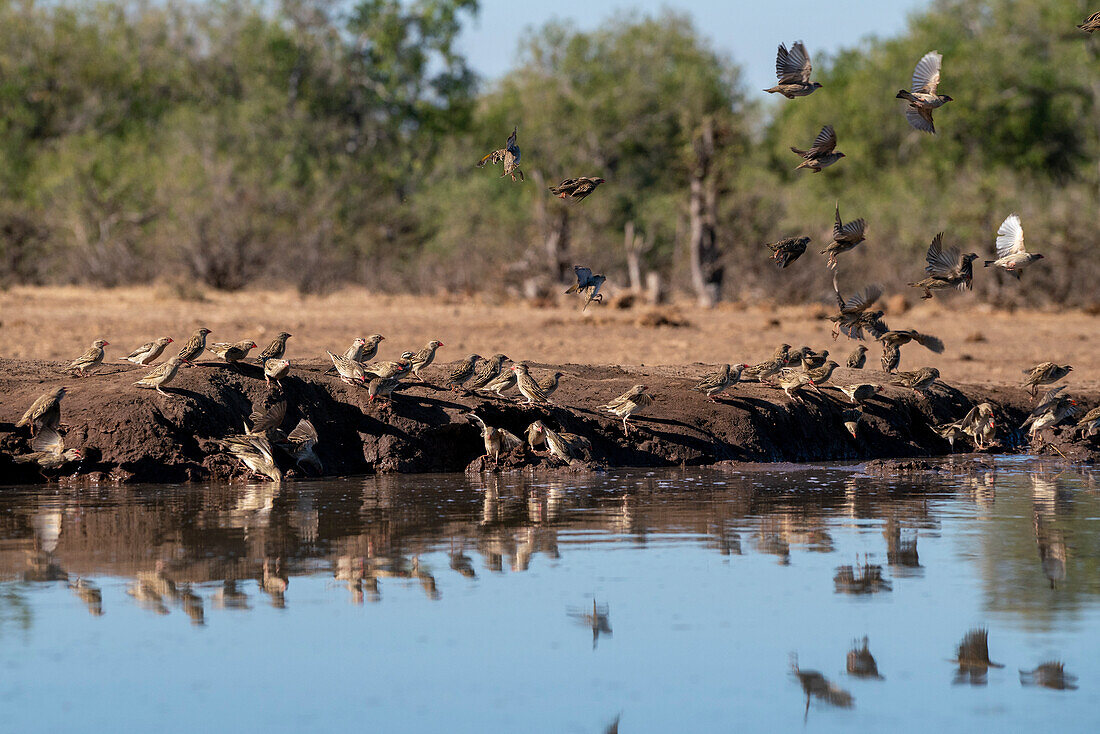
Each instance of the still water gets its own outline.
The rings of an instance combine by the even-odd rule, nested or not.
[[[1000,459],[918,479],[873,478],[850,467],[799,467],[791,470],[622,472],[576,478],[426,476],[201,487],[12,488],[0,491],[0,731],[310,732],[343,730],[397,732],[609,732],[630,732],[1098,730],[1100,719],[1100,473],[1017,459]],[[1064,662],[1066,690],[1024,684],[1020,672],[1049,661]],[[963,637],[979,627],[988,631],[988,665],[956,662]],[[866,636],[881,678],[848,674],[847,653]],[[807,686],[822,694],[808,699],[793,666],[795,658]]]

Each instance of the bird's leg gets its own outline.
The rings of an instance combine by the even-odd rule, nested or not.
[[[623,420],[624,430],[624,435],[629,436],[628,416],[624,416]]]
[[[156,385],[156,391],[161,394],[166,396],[169,395],[160,388],[162,387],[158,385],[157,387]]]

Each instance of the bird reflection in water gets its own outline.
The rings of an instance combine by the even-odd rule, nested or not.
[[[868,647],[869,642],[868,637],[864,636],[860,645],[858,641],[853,641],[852,648],[847,655],[846,667],[848,674],[856,677],[882,680],[883,678],[879,673],[876,661]]]
[[[914,569],[920,568],[917,546],[917,534],[914,529],[903,534],[901,525],[896,517],[889,517],[886,522],[883,533],[887,546],[887,561],[890,566],[895,568]]]
[[[94,616],[102,616],[104,612],[102,604],[102,592],[98,586],[84,579],[77,578],[69,583],[68,587],[86,606],[90,614]]]
[[[808,720],[808,714],[811,698],[816,698],[836,707],[849,708],[854,705],[854,699],[850,693],[830,681],[817,671],[799,668],[797,653],[791,653],[791,665],[793,673],[797,677],[806,697],[804,716],[804,721]]]
[[[449,556],[450,560],[450,568],[454,570],[464,577],[470,579],[476,579],[477,575],[474,567],[472,558],[465,552],[465,539],[462,539],[456,551],[454,538],[452,538]]]
[[[986,685],[988,668],[1004,668],[1002,664],[994,663],[990,661],[988,649],[988,630],[981,628],[976,628],[969,631],[958,645],[955,660],[958,666],[953,683],[957,684],[966,683],[973,685]]]
[[[606,726],[604,730],[604,734],[618,734],[619,730],[619,723],[621,718],[621,714],[618,714],[611,723]]]
[[[1077,690],[1077,676],[1067,673],[1062,662],[1054,661],[1049,661],[1041,664],[1032,671],[1019,670],[1021,684],[1025,686],[1038,686],[1056,690]]]
[[[605,604],[598,604],[594,598],[590,612],[586,609],[568,609],[568,614],[578,625],[590,628],[592,632],[592,649],[596,650],[600,635],[612,636],[612,631],[609,620],[609,606]]]
[[[270,597],[270,603],[272,607],[282,609],[286,607],[285,593],[289,584],[289,578],[282,568],[281,559],[263,558],[262,573],[260,581],[260,589]]]
[[[249,602],[247,593],[240,590],[235,579],[228,579],[223,582],[222,588],[216,591],[213,598],[214,606],[219,609],[247,610],[251,609]]]
[[[882,577],[882,566],[865,562],[862,565],[858,564],[854,567],[850,565],[845,565],[838,567],[834,576],[835,592],[856,595],[868,594],[892,590],[891,584]]]
[[[196,626],[201,626],[205,624],[204,609],[203,601],[201,597],[193,592],[188,585],[181,590],[179,600],[183,610],[191,620],[192,624]]]
[[[1051,589],[1056,589],[1057,582],[1062,581],[1066,578],[1066,565],[1068,552],[1062,531],[1051,527],[1041,514],[1036,511],[1033,517],[1033,522],[1036,541],[1038,548],[1042,570],[1049,582]]]

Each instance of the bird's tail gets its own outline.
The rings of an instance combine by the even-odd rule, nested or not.
[[[806,150],[799,149],[794,147],[790,147],[790,150],[795,153],[802,156],[805,156],[807,152]]]
[[[896,96],[897,99],[903,99],[908,101],[913,102],[917,101],[911,92],[904,90],[899,90]]]
[[[994,264],[995,261],[989,260],[985,261],[984,262],[984,267],[989,267]]]
[[[573,284],[570,288],[565,291],[565,294],[571,294],[577,292],[579,289],[579,284]]]

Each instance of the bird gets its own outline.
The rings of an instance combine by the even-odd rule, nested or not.
[[[473,376],[478,360],[483,359],[480,354],[470,354],[467,358],[458,364],[451,372],[445,386],[453,391],[457,391],[461,390],[464,384]]]
[[[834,271],[833,286],[840,313],[828,318],[833,322],[832,335],[834,340],[843,332],[849,339],[863,339],[863,331],[866,327],[874,336],[886,328],[881,320],[884,312],[880,310],[872,311],[870,310],[881,296],[883,291],[880,285],[874,284],[867,286],[862,293],[858,293],[845,300],[839,291],[837,275]]]
[[[933,298],[931,290],[952,288],[963,289],[972,289],[973,276],[972,261],[978,257],[976,253],[961,254],[959,247],[954,247],[944,253],[942,246],[943,232],[936,234],[929,247],[926,256],[927,264],[925,270],[929,277],[917,282],[909,283],[910,287],[924,288],[922,299]]]
[[[434,360],[438,348],[444,346],[443,342],[436,340],[432,340],[425,345],[420,351],[414,354],[410,360],[412,374],[419,380],[423,380],[419,371],[429,366]]]
[[[323,474],[323,465],[313,449],[319,440],[318,434],[312,422],[303,417],[291,432],[279,444],[295,462],[299,468],[310,467],[319,475]]]
[[[503,392],[511,389],[517,385],[516,371],[510,369],[502,372],[499,376],[492,380],[484,386],[483,390],[496,393],[498,397],[504,397]]]
[[[978,448],[983,449],[994,440],[996,427],[993,406],[984,402],[975,406],[958,422],[961,430],[972,438]]]
[[[110,343],[102,339],[96,339],[88,350],[76,359],[70,364],[68,369],[76,371],[83,377],[90,371],[94,371],[102,364],[104,357],[104,347]]]
[[[526,405],[536,402],[543,403],[549,403],[549,398],[530,375],[527,363],[520,362],[513,366],[512,369],[516,376],[516,386],[523,397],[527,399]]]
[[[1056,425],[1066,418],[1073,416],[1080,410],[1075,400],[1065,395],[1060,394],[1064,386],[1049,390],[1038,405],[1021,426],[1021,430],[1029,426],[1029,439],[1041,438],[1040,432],[1043,428]]]
[[[498,463],[501,453],[507,453],[523,445],[523,440],[514,434],[502,428],[488,426],[483,419],[474,413],[470,413],[467,417],[477,423],[481,430],[485,451],[483,458],[491,458]]]
[[[858,440],[858,431],[862,420],[863,414],[861,409],[852,409],[844,412],[843,417],[843,424],[846,429],[853,439]]]
[[[368,361],[374,356],[364,357],[364,348],[368,341],[361,337],[356,337],[346,351],[344,357],[355,362]],[[337,372],[335,366],[327,369],[325,375]],[[379,335],[374,335],[379,337],[379,341],[383,338]],[[377,342],[375,345],[375,352],[377,349]]]
[[[805,372],[820,367],[826,363],[829,354],[829,350],[824,350],[820,353],[815,352],[806,345],[799,350],[798,355],[800,359],[802,368]]]
[[[272,404],[265,409],[253,411],[244,425],[244,435],[259,435],[277,437],[277,432],[285,417],[287,410],[287,403],[284,398]]]
[[[373,403],[374,399],[380,399],[388,402],[392,402],[392,394],[400,384],[400,379],[396,377],[383,377],[373,376],[370,380],[368,387],[369,402]]]
[[[66,393],[66,387],[58,387],[43,394],[36,399],[16,424],[16,428],[29,425],[32,437],[39,431],[44,429],[55,430],[60,426],[60,403]]]
[[[789,99],[809,95],[822,86],[819,82],[810,82],[812,71],[811,59],[802,41],[793,43],[789,52],[785,45],[781,43],[778,47],[776,59],[776,74],[778,81],[777,85],[764,91],[771,93],[779,93]]]
[[[329,351],[326,352],[332,361],[335,369],[339,375],[341,380],[349,384],[357,384],[361,385],[365,384],[366,378],[366,373],[364,367],[358,362],[350,359],[342,355],[336,355]]]
[[[469,390],[478,390],[484,387],[494,380],[500,375],[504,362],[508,360],[507,356],[499,352],[483,362],[475,372],[472,379],[468,387]]]
[[[77,461],[83,458],[82,450],[76,448],[65,450],[62,435],[52,428],[42,428],[30,443],[31,453],[13,457],[17,463],[37,463],[41,469],[56,470],[71,462]]]
[[[1029,253],[1025,250],[1023,229],[1018,215],[1010,214],[999,227],[996,242],[996,249],[997,259],[984,261],[984,267],[994,266],[1002,268],[1016,279],[1020,279],[1022,269],[1044,256],[1038,253]]]
[[[778,268],[783,269],[796,260],[804,253],[808,245],[812,239],[808,237],[787,237],[776,242],[767,244],[767,247],[772,250],[773,254],[771,257],[776,264]]]
[[[632,415],[641,411],[651,405],[654,401],[653,396],[647,393],[645,384],[638,384],[633,387],[601,408],[622,418],[625,435],[629,435],[629,419]]]
[[[861,343],[849,356],[847,360],[847,367],[851,369],[861,369],[865,366],[867,347]]]
[[[1037,394],[1038,386],[1053,384],[1068,375],[1074,368],[1070,365],[1060,365],[1047,361],[1022,371],[1027,377],[1020,387],[1028,388],[1033,399]]]
[[[873,383],[861,383],[847,386],[837,386],[848,398],[852,403],[861,406],[878,392],[880,386]]]
[[[921,58],[915,67],[912,78],[911,91],[901,90],[897,93],[896,98],[908,101],[905,111],[906,118],[913,129],[935,134],[933,115],[934,110],[953,100],[950,96],[935,94],[939,81],[943,56],[936,51],[930,51]]]
[[[780,372],[778,376],[778,384],[783,390],[787,397],[796,402],[802,403],[801,391],[804,387],[808,386],[816,392],[820,392],[814,384],[811,377],[805,372],[789,369]]]
[[[841,152],[834,152],[837,142],[837,137],[832,125],[825,125],[816,137],[812,147],[808,150],[803,150],[793,147],[789,150],[803,157],[803,162],[798,165],[795,170],[806,168],[810,168],[816,173],[833,164],[846,155]]]
[[[211,352],[220,357],[228,364],[235,366],[237,362],[247,357],[248,353],[257,346],[254,341],[246,339],[235,343],[212,343],[208,348]]]
[[[767,380],[788,364],[790,360],[790,344],[781,344],[774,352],[772,358],[764,362],[745,368],[742,372],[742,379],[754,378],[761,382]]]
[[[960,420],[939,426],[934,426],[933,430],[944,439],[948,441],[950,450],[954,451],[956,442],[967,435],[962,429]]]
[[[1055,690],[1075,690],[1079,687],[1075,684],[1078,676],[1065,672],[1064,663],[1057,661],[1050,661],[1039,664],[1033,671],[1019,670],[1021,685],[1035,685]],[[1100,27],[1100,13],[1096,13],[1097,27]]]
[[[828,267],[835,270],[837,266],[837,255],[852,249],[865,240],[866,223],[863,217],[843,224],[839,212],[839,206],[837,202],[835,212],[835,218],[831,242],[820,254],[829,254],[827,263]]]
[[[805,714],[808,718],[811,696],[837,707],[846,708],[853,707],[854,699],[850,693],[830,681],[818,671],[802,669],[798,666],[797,655],[792,653],[791,660],[792,671],[798,679],[806,697]]]
[[[145,344],[135,350],[125,357],[126,360],[139,365],[149,365],[159,358],[167,345],[173,342],[172,338],[165,336],[153,341]]]
[[[361,367],[367,377],[378,377],[384,379],[394,378],[399,379],[404,378],[412,369],[412,361],[415,356],[413,353],[407,351],[402,353],[399,360],[374,362]]]
[[[494,151],[484,156],[478,163],[477,167],[483,167],[488,163],[495,164],[502,161],[504,170],[501,177],[509,176],[515,183],[517,173],[523,182],[524,175],[519,166],[521,155],[517,142],[518,127],[517,126],[509,137],[505,148]]]
[[[558,387],[560,378],[564,374],[560,372],[554,372],[542,379],[537,381],[538,386],[548,398],[555,392]]]
[[[968,631],[956,649],[956,656],[954,660],[959,666],[958,676],[960,680],[968,677],[973,681],[981,681],[990,667],[1000,668],[1005,667],[1001,664],[994,663],[989,659],[988,642],[988,630],[984,628],[976,628]]]
[[[604,178],[588,177],[577,177],[579,178],[566,179],[556,186],[552,186],[548,187],[549,191],[555,196],[562,199],[568,198],[575,201],[581,201],[589,195],[594,192],[597,187],[605,182]]]
[[[889,344],[900,348],[911,341],[915,341],[922,346],[934,353],[942,354],[945,348],[942,340],[934,336],[921,333],[911,329],[905,330],[891,330],[881,333],[876,338],[885,345]]]
[[[829,360],[819,367],[806,371],[807,376],[809,377],[814,385],[819,386],[825,384],[830,378],[833,372],[839,365],[835,361]]]
[[[1081,432],[1090,436],[1100,429],[1100,405],[1087,412],[1077,423],[1077,429]]]
[[[181,361],[190,366],[194,366],[193,362],[202,354],[206,347],[206,338],[212,331],[206,328],[198,328],[181,350],[178,355]]]
[[[267,347],[258,355],[258,359],[261,364],[266,364],[267,360],[272,359],[280,359],[284,356],[286,349],[286,340],[293,335],[286,332],[280,332],[275,338],[268,347]]]
[[[167,359],[164,363],[157,366],[140,380],[134,383],[135,386],[154,389],[161,394],[168,395],[162,388],[173,381],[178,371],[181,362],[180,358],[178,356]]]
[[[566,433],[560,433],[546,426],[541,420],[537,420],[528,426],[526,433],[527,441],[532,448],[545,444],[551,456],[567,464],[584,457],[585,450],[590,448],[590,442],[582,437]]]
[[[281,482],[282,474],[275,461],[270,443],[266,436],[259,434],[245,434],[226,438],[215,442],[242,463],[251,471],[256,474],[270,479],[275,482]]]
[[[602,302],[602,295],[598,292],[607,278],[603,275],[594,275],[591,269],[575,264],[574,269],[577,282],[568,288],[565,294],[578,293],[587,296],[582,310],[583,312],[592,301]]]
[[[864,636],[861,647],[857,641],[853,641],[851,649],[847,655],[846,666],[848,674],[858,677],[866,678],[883,679],[877,668],[877,664],[868,647],[868,637]]]
[[[691,389],[705,394],[710,401],[717,402],[716,396],[738,382],[743,371],[747,365],[738,365],[734,369],[728,364],[723,364],[719,370],[706,376]]]
[[[900,364],[900,349],[897,345],[883,343],[883,351],[880,362],[884,372],[888,374],[896,372]]]
[[[1090,15],[1082,24],[1075,26],[1078,28],[1091,34],[1093,32],[1100,29],[1100,10]]]
[[[892,384],[912,389],[916,393],[923,395],[925,391],[929,390],[935,381],[940,375],[938,369],[934,368],[925,367],[917,370],[905,372],[899,372],[890,380]]]
[[[273,379],[277,384],[289,373],[290,365],[288,360],[277,358],[270,358],[263,362],[265,381],[269,386]]]
[[[385,337],[380,334],[371,334],[364,340],[359,339],[356,341],[362,341],[357,355],[353,357],[350,353],[355,346],[354,342],[345,356],[355,359],[355,361],[368,362],[376,356],[379,345],[381,341],[385,340]]]

